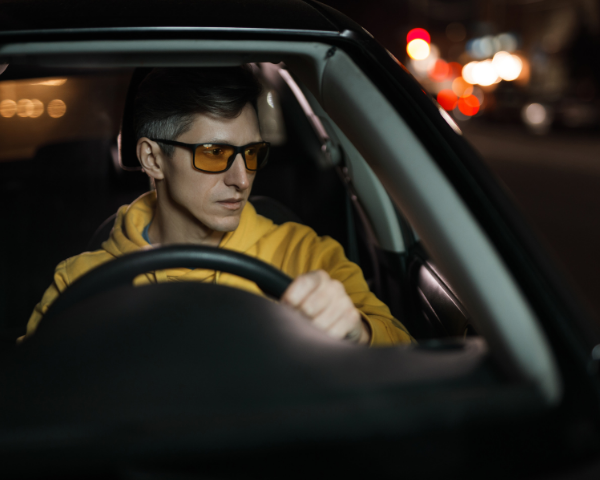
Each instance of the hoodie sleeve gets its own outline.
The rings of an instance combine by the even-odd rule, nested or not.
[[[44,294],[41,300],[35,307],[27,324],[26,334],[16,340],[20,343],[34,333],[43,317],[53,303],[68,287],[71,284],[80,277],[101,264],[115,258],[103,250],[97,250],[93,252],[85,252],[81,254],[63,261],[56,267],[54,274],[53,281]]]
[[[398,344],[414,343],[414,339],[400,322],[393,317],[388,307],[382,302],[370,291],[359,266],[347,259],[342,246],[335,240],[327,236],[319,237],[312,229],[295,224],[283,224],[298,229],[292,236],[296,237],[297,242],[291,242],[295,245],[286,255],[289,261],[285,263],[283,270],[294,277],[307,272],[321,269],[325,271],[333,278],[341,282],[352,301],[370,327],[371,331],[371,346],[384,346]]]
[[[69,282],[66,265],[67,265],[67,260],[65,260],[56,267],[52,284],[49,287],[45,292],[40,302],[35,307],[27,324],[26,334],[17,339],[17,343],[21,343],[26,338],[32,335],[37,328],[42,318],[55,300],[68,286]]]

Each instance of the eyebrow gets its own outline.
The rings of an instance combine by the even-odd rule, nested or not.
[[[198,142],[200,144],[223,144],[234,145],[229,140],[219,139],[209,139],[211,140]],[[265,141],[261,139],[258,140],[255,140],[248,143],[259,143]]]

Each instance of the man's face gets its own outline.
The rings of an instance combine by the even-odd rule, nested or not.
[[[221,232],[234,231],[239,224],[240,216],[249,196],[256,173],[246,170],[242,155],[238,154],[230,168],[225,172],[212,174],[195,170],[192,165],[193,152],[176,146],[172,158],[164,162],[164,191],[175,208],[183,209],[209,229]],[[256,113],[251,105],[247,104],[237,118],[228,119],[199,114],[190,129],[175,140],[186,143],[224,143],[237,146],[241,146],[249,143],[262,141]]]

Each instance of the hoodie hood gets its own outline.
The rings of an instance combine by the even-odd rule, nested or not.
[[[154,215],[157,199],[155,190],[144,194],[129,205],[122,206],[118,211],[114,226],[108,239],[102,244],[102,248],[115,257],[152,247],[142,236],[143,229],[151,222]],[[236,230],[226,233],[221,240],[219,247],[243,253],[247,253],[261,238],[276,227],[271,220],[257,214],[251,203],[247,202],[242,212],[239,225]],[[214,271],[198,269],[192,270],[180,268],[155,273],[158,281],[164,280],[171,281],[184,275],[192,274],[195,280],[208,280],[209,276],[214,275]],[[166,278],[159,278],[164,274]]]

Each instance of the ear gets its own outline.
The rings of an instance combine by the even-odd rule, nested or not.
[[[136,148],[137,157],[140,162],[143,169],[153,180],[160,180],[164,179],[164,172],[163,168],[164,164],[164,154],[158,144],[146,137],[143,137],[138,140]]]

